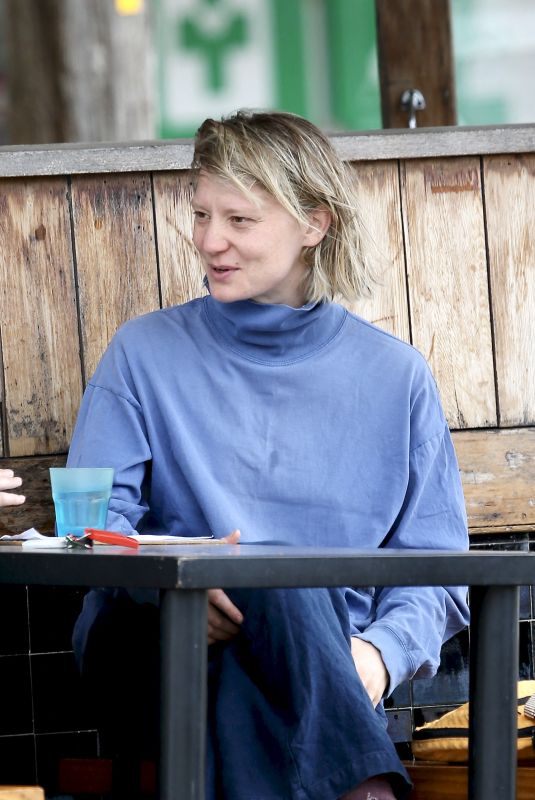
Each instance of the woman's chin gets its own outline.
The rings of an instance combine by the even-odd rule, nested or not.
[[[208,283],[210,294],[214,299],[220,302],[225,303],[235,302],[248,299],[248,295],[245,291],[241,291],[235,287],[225,286],[209,280]]]

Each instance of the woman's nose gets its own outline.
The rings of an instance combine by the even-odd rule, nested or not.
[[[211,220],[203,224],[200,239],[201,248],[208,254],[212,254],[225,251],[228,246],[228,241],[225,235],[222,225],[213,220]]]

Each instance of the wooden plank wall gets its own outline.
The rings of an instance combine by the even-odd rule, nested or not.
[[[428,360],[438,384],[459,457],[471,529],[512,531],[535,525],[535,349],[532,326],[535,310],[535,154],[520,154],[359,161],[352,164],[366,225],[389,263],[375,296],[351,309],[419,348]],[[40,500],[48,491],[45,471],[49,463],[63,463],[83,389],[114,331],[126,319],[162,306],[183,302],[202,293],[202,267],[191,240],[190,185],[187,170],[0,179],[0,399],[1,403],[0,454],[26,476],[26,489],[34,504],[1,515],[0,529],[19,530],[24,516],[49,528],[52,516],[41,508]]]

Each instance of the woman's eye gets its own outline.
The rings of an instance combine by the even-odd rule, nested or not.
[[[204,212],[197,210],[193,210],[193,214],[195,221],[203,221],[207,219],[208,215]]]
[[[239,225],[245,223],[249,221],[249,218],[242,216],[238,216],[236,215],[231,218],[234,223]]]

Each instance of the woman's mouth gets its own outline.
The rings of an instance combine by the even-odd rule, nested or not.
[[[225,277],[239,270],[235,267],[225,266],[217,266],[211,265],[211,269],[214,275],[218,277]]]

